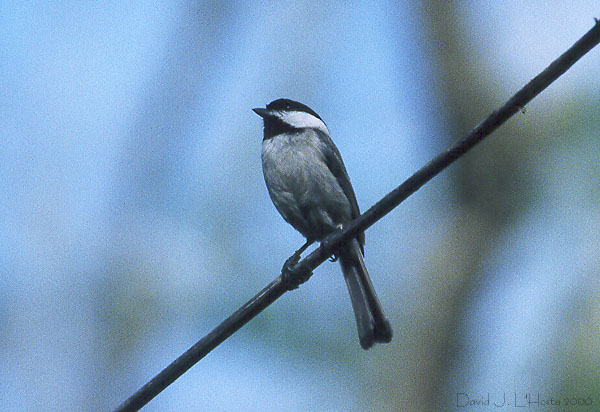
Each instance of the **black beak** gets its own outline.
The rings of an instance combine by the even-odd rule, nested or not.
[[[270,111],[266,109],[262,108],[255,108],[253,109],[252,109],[255,113],[264,118],[268,117],[270,115]]]

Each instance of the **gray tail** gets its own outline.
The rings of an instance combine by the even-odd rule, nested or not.
[[[368,349],[376,342],[386,343],[391,341],[393,333],[391,326],[384,314],[374,289],[364,262],[364,258],[357,240],[353,239],[340,248],[339,255],[339,259],[349,292],[356,319],[357,326],[360,343],[363,349]]]

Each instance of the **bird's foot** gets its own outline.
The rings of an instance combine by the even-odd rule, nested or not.
[[[327,249],[331,249],[331,239],[333,235],[334,234],[329,234],[331,235],[327,235],[321,242],[321,246],[322,246]],[[334,252],[329,258],[330,262],[334,262],[338,260],[338,258]]]
[[[304,283],[312,276],[312,272],[307,273],[297,266],[300,259],[300,253],[297,252],[287,259],[282,268],[282,278],[287,290],[292,290],[298,288],[300,284]]]

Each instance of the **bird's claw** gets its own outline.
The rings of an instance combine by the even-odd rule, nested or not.
[[[321,245],[325,248],[327,249],[331,249],[331,245],[330,247],[331,241],[331,235],[327,235],[321,242]],[[338,258],[334,252],[329,258],[329,261],[331,262],[335,262],[339,259]]]
[[[287,290],[297,289],[299,285],[305,282],[312,276],[312,272],[304,273],[297,265],[300,259],[300,253],[294,253],[291,257],[287,259],[282,268],[282,277],[283,281],[286,286]]]

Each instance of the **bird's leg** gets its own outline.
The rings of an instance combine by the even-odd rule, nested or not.
[[[283,280],[286,285],[288,290],[296,289],[301,284],[305,282],[312,276],[312,272],[306,273],[302,273],[296,265],[297,265],[300,259],[301,255],[314,241],[307,240],[305,244],[301,246],[301,248],[295,251],[293,255],[287,259],[282,268],[282,276]]]
[[[311,245],[315,242],[313,241],[307,240],[305,244],[302,245],[300,249],[296,250],[296,251],[293,256],[297,256],[298,260],[303,252]]]

